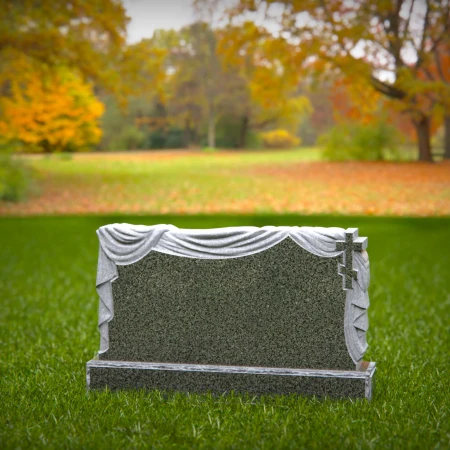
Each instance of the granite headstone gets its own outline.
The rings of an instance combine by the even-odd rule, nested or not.
[[[371,398],[375,365],[362,360],[367,347],[366,343],[369,273],[366,238],[359,238],[357,229],[306,227],[241,227],[200,230],[179,229],[171,225],[141,226],[115,224],[99,228],[100,251],[97,278],[97,289],[100,297],[99,324],[101,338],[99,355],[87,363],[87,382],[90,389],[142,388],[196,392],[247,392],[253,394],[299,394],[325,396]]]

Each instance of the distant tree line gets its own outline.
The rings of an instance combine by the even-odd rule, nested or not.
[[[230,21],[219,27],[212,27],[209,18],[218,0],[195,0],[194,5],[202,14],[197,22],[180,30],[157,30],[152,37],[131,45],[125,42],[127,18],[123,5],[117,0],[82,0],[63,2],[42,1],[37,3],[20,1],[6,1],[0,19],[0,146],[27,151],[63,151],[193,147],[252,148],[314,144],[322,134],[320,141],[348,147],[343,131],[360,136],[360,143],[393,146],[393,133],[417,144],[419,160],[432,161],[432,135],[441,137],[445,158],[450,158],[450,2],[438,0],[397,0],[393,2],[365,0],[324,2],[313,0],[308,2],[241,0],[229,14]],[[251,12],[265,10],[268,17],[275,2],[285,10],[272,19],[279,27],[279,33],[274,33],[248,19]],[[379,150],[366,153],[383,157]]]
[[[258,133],[281,128],[295,136],[301,123],[308,117],[312,110],[310,102],[306,95],[299,94],[298,75],[288,74],[289,69],[273,44],[273,37],[265,30],[260,29],[250,22],[239,28],[230,27],[214,30],[202,21],[179,30],[157,30],[152,39],[145,39],[129,48],[136,55],[147,52],[158,56],[158,75],[155,81],[154,72],[148,74],[148,82],[133,86],[137,93],[129,98],[128,108],[121,115],[119,109],[115,108],[113,99],[106,100],[107,108],[103,121],[105,134],[101,147],[106,148],[128,144],[129,148],[138,141],[141,148],[179,147],[200,146],[238,148],[260,146]],[[124,127],[119,131],[120,116],[124,119]]]
[[[325,73],[336,74],[356,85],[363,86],[368,91],[376,91],[385,101],[385,106],[402,114],[415,130],[419,160],[432,161],[431,140],[434,129],[441,125],[445,129],[444,146],[444,158],[450,158],[450,0],[356,0],[352,1],[340,0],[325,1],[321,0],[300,1],[282,0],[240,0],[232,13],[235,18],[256,11],[265,11],[270,16],[271,7],[276,4],[279,8],[274,21],[278,24],[280,36],[290,43],[296,43],[300,50],[296,59],[297,65],[317,76]]]

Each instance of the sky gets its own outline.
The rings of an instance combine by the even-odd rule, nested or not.
[[[193,22],[195,18],[194,12],[191,5],[191,0],[124,0],[124,5],[131,20],[128,26],[128,42],[133,43],[137,42],[143,38],[150,38],[155,30],[161,28],[167,29],[174,28],[178,29]]]
[[[127,14],[131,19],[128,25],[128,34],[127,39],[128,43],[135,43],[139,41],[143,38],[151,38],[155,29],[179,29],[196,21],[196,16],[192,4],[192,0],[123,0]],[[245,17],[250,20],[254,20],[260,24],[264,24],[269,30],[273,31],[277,28],[272,22],[264,20],[261,13],[246,13]],[[215,12],[214,21],[219,20],[223,16],[223,12],[226,8],[235,3],[235,0],[221,0],[219,2],[221,9]]]

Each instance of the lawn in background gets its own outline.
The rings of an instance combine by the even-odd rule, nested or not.
[[[256,152],[229,151],[208,154],[188,151],[93,154],[58,155],[26,157],[38,173],[40,192],[21,204],[0,203],[0,215],[83,214],[156,214],[276,213],[414,216],[450,216],[450,163],[384,162],[349,162],[333,163],[320,161],[320,151],[314,148],[293,150]]]
[[[327,216],[263,215],[241,216],[202,216],[121,217],[115,216],[77,217],[5,218],[0,219],[0,293],[1,303],[0,326],[0,448],[237,448],[321,448],[450,448],[450,316],[450,239],[450,218],[371,218]],[[368,236],[371,265],[369,349],[365,359],[377,362],[376,388],[372,402],[344,400],[320,400],[295,396],[252,397],[233,395],[218,397],[142,391],[108,392],[86,392],[85,364],[98,351],[99,337],[96,327],[98,299],[94,288],[98,246],[95,231],[101,225],[122,221],[145,224],[172,223],[180,227],[197,228],[242,225],[302,225],[359,227],[361,236]]]

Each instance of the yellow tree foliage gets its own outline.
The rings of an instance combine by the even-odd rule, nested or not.
[[[264,144],[265,148],[279,149],[284,148],[292,148],[297,146],[301,143],[301,139],[292,134],[288,131],[283,129],[276,129],[261,134]]]
[[[353,79],[349,76],[344,75],[334,80],[332,93],[330,97],[333,107],[334,118],[337,123],[344,123],[349,121],[366,125],[386,121],[395,126],[402,134],[405,137],[412,142],[416,141],[412,122],[406,119],[399,102],[394,101],[384,96],[376,90],[367,88],[360,78]],[[436,120],[431,122],[430,127],[431,134],[435,133],[440,123]],[[419,106],[423,106],[418,102],[425,102],[430,100],[424,95],[419,96],[417,93],[417,101]]]
[[[0,136],[3,141],[18,141],[26,151],[80,151],[98,143],[101,137],[101,131],[98,121],[103,113],[104,105],[94,97],[91,86],[83,82],[77,75],[70,71],[61,69],[56,73],[47,73],[40,71],[26,71],[17,76],[11,83],[9,96],[0,98],[1,115],[0,120]]]
[[[297,94],[298,84],[300,80],[300,75],[295,62],[298,56],[297,48],[284,39],[275,37],[266,29],[249,20],[238,26],[230,25],[219,31],[219,38],[218,51],[224,69],[238,74],[247,86],[250,100],[247,104],[243,103],[243,110],[242,115],[248,119],[248,127],[256,130],[276,127],[295,132],[301,120],[312,112],[312,107],[307,97]]]
[[[21,57],[26,57],[36,62],[44,64],[49,68],[57,71],[62,66],[74,69],[85,79],[91,80],[115,93],[121,88],[123,50],[125,42],[127,18],[124,4],[119,0],[67,0],[63,1],[47,0],[2,0],[0,4],[0,84],[9,80],[3,76],[3,72],[11,62]]]
[[[369,89],[359,80],[355,80],[348,76],[342,76],[334,81],[333,88],[330,98],[333,105],[334,117],[337,122],[350,120],[364,124],[369,124],[378,121],[382,112],[382,95],[373,89]]]

